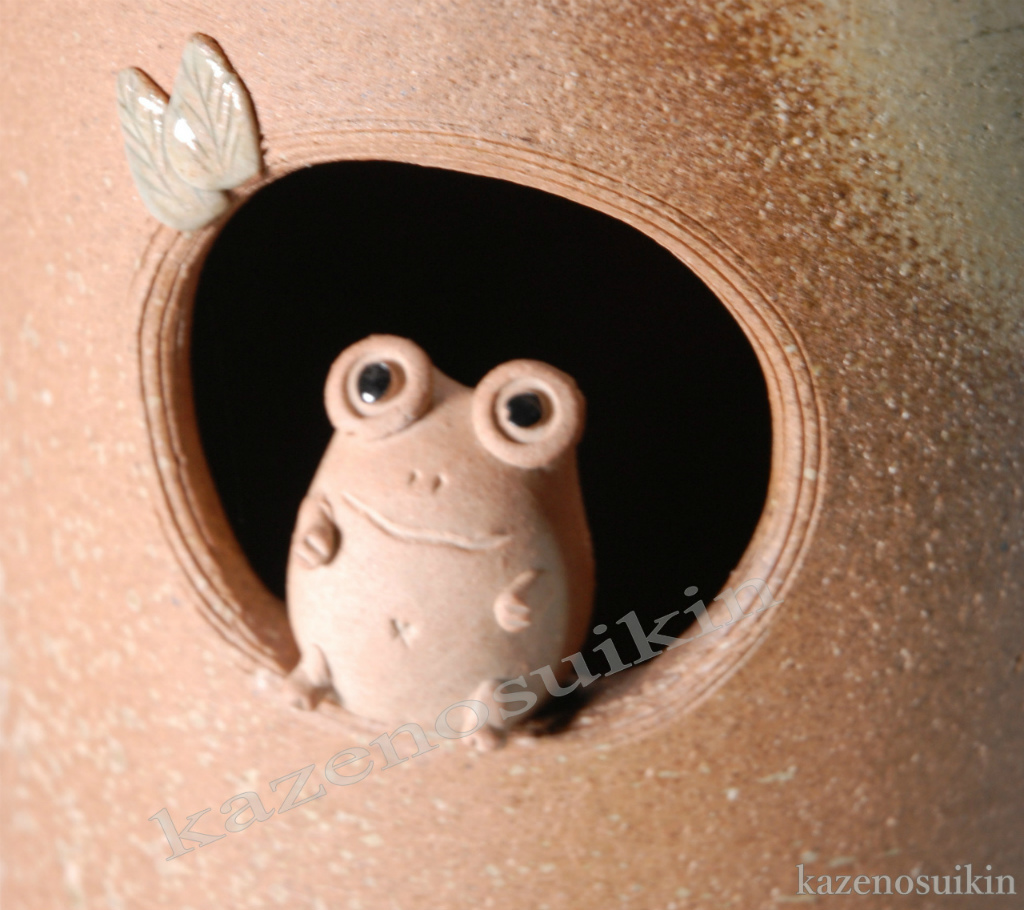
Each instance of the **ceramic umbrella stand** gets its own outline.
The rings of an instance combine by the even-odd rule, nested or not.
[[[1021,13],[1011,4],[653,3],[245,3],[121,5],[99,0],[87,5],[7,4],[1,41],[0,572],[4,672],[0,896],[5,907],[690,908],[762,908],[856,892],[863,907],[1024,889],[1024,722],[1024,385]]]

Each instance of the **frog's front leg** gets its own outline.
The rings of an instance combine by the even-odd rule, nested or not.
[[[506,631],[514,633],[522,631],[531,625],[531,609],[525,599],[525,591],[539,576],[541,570],[529,569],[519,574],[505,589],[498,594],[493,607],[495,617],[500,627]]]
[[[334,559],[341,545],[341,532],[334,520],[332,507],[326,498],[309,496],[304,499],[300,506],[297,518],[296,531],[293,540],[293,551],[299,563],[307,569],[314,569],[329,563]]]
[[[336,557],[341,545],[341,532],[334,520],[331,505],[324,496],[307,496],[300,505],[292,545],[293,554],[298,571],[313,571],[328,564]],[[300,641],[301,659],[286,680],[287,699],[293,706],[311,711],[332,687],[330,668],[322,651],[317,645]]]
[[[305,710],[313,710],[321,699],[332,687],[330,670],[323,652],[318,646],[309,644],[302,647],[300,661],[286,679],[285,683],[288,702],[293,706]]]
[[[500,708],[494,697],[494,692],[506,681],[499,679],[483,680],[472,695],[470,699],[480,702],[486,706],[488,714],[486,722],[474,733],[470,736],[468,741],[477,751],[484,752],[500,748],[505,745],[508,733],[508,727],[500,712]]]

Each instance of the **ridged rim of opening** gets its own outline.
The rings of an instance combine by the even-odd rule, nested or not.
[[[772,422],[772,461],[766,503],[754,533],[725,587],[735,587],[755,578],[765,582],[775,598],[783,600],[797,573],[814,528],[825,475],[824,419],[802,344],[780,311],[756,281],[752,270],[718,237],[689,216],[656,197],[568,161],[505,141],[447,128],[408,124],[364,124],[275,138],[264,177],[238,192],[239,204],[266,185],[300,168],[344,160],[383,160],[434,167],[500,179],[552,193],[617,218],[659,243],[691,269],[713,292],[741,326],[758,359],[767,384]],[[251,569],[232,532],[213,483],[199,439],[191,387],[189,345],[195,290],[205,257],[230,214],[216,224],[187,235],[162,226],[151,238],[141,259],[132,293],[140,311],[138,342],[143,403],[160,492],[160,516],[168,542],[197,596],[201,613],[247,665],[285,674],[299,657],[282,602],[267,591]],[[603,681],[599,691],[555,738],[562,745],[576,741],[607,744],[644,734],[700,704],[753,654],[779,607],[772,607],[661,655],[638,668]],[[371,724],[329,704],[321,708],[355,733],[375,730]],[[722,601],[708,604],[709,618],[717,625],[731,618]],[[758,595],[752,587],[737,592],[744,611]]]

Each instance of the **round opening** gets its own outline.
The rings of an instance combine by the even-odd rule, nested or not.
[[[260,190],[232,218],[210,249],[195,294],[191,346],[193,391],[203,450],[228,520],[251,566],[270,591],[283,599],[286,558],[297,509],[332,433],[322,400],[327,369],[343,349],[370,334],[393,334],[414,339],[442,371],[471,387],[496,365],[519,357],[545,361],[572,375],[587,398],[587,426],[577,454],[598,569],[594,624],[604,623],[615,640],[624,659],[633,650],[628,629],[615,621],[634,610],[645,628],[680,605],[683,589],[696,586],[710,603],[744,552],[765,503],[771,456],[771,420],[765,380],[754,352],[736,321],[701,280],[665,248],[617,219],[558,196],[504,181],[441,169],[386,162],[340,162],[296,172]],[[680,613],[664,630],[676,634],[693,616]]]
[[[646,632],[666,613],[680,612],[658,632],[677,635],[695,612],[716,630],[589,688],[585,705],[556,698],[548,730],[568,716],[562,743],[629,738],[697,705],[747,658],[778,610],[757,610],[753,602],[768,589],[778,603],[795,577],[816,522],[825,459],[821,415],[808,362],[784,316],[726,242],[667,203],[572,163],[487,138],[412,129],[402,132],[357,128],[277,138],[266,182],[245,188],[242,205],[228,221],[188,235],[160,228],[145,247],[133,292],[141,313],[138,340],[144,405],[166,537],[210,624],[231,646],[271,672],[288,673],[298,657],[281,598],[286,554],[296,509],[331,435],[322,395],[327,368],[341,349],[373,332],[412,337],[444,372],[470,386],[501,362],[522,358],[545,361],[573,376],[588,399],[587,428],[578,454],[598,565],[598,594],[589,647],[607,655],[609,635],[627,663],[635,659],[631,629],[615,621],[633,612]],[[686,609],[699,597],[709,614]]]

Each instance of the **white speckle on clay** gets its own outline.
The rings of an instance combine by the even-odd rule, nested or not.
[[[17,810],[12,817],[12,825],[15,831],[26,833],[34,833],[39,831],[39,826],[34,816],[30,813],[24,810]]]

